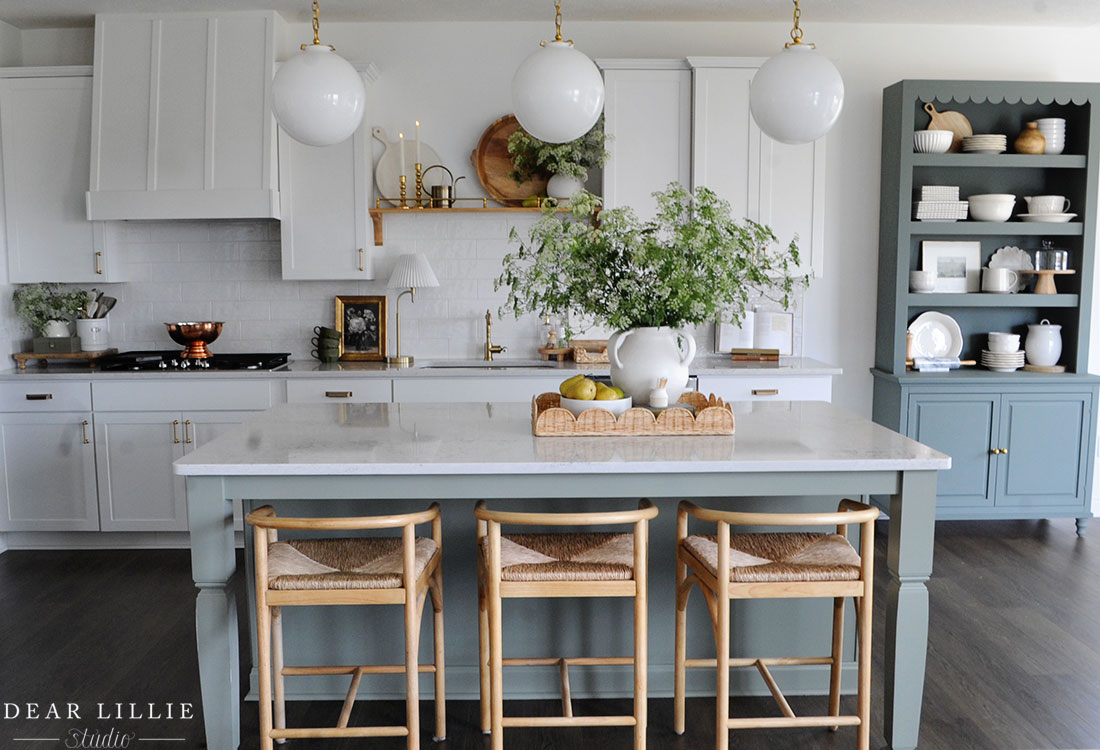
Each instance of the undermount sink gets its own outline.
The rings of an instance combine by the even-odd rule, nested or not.
[[[553,368],[557,366],[556,362],[540,360],[501,359],[492,361],[476,360],[427,360],[421,363],[417,363],[416,367],[422,369],[451,369],[456,368],[471,369],[538,368]]]

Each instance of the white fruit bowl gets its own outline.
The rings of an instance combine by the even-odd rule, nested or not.
[[[632,406],[632,398],[628,396],[620,399],[606,400],[586,400],[567,398],[563,396],[560,400],[562,407],[567,409],[575,416],[579,416],[583,411],[594,408],[605,409],[617,417]]]

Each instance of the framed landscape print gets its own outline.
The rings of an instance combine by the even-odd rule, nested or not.
[[[923,241],[921,245],[922,253],[922,269],[936,271],[936,283],[934,291],[938,293],[955,293],[978,292],[980,288],[981,244],[976,241]]]
[[[335,328],[343,333],[340,360],[382,361],[386,360],[386,296],[335,296]]]

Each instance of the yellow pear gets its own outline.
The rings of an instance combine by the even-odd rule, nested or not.
[[[569,378],[561,383],[559,387],[559,394],[566,397],[571,397],[569,393],[574,385],[580,380],[584,378],[584,374],[579,374]]]
[[[595,400],[597,389],[594,381],[583,378],[575,384],[567,397],[582,400]]]
[[[596,391],[595,400],[616,400],[620,397],[613,388],[607,386],[602,383],[597,383],[597,387]]]

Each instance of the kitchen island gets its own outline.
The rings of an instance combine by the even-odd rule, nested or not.
[[[665,526],[654,531],[651,546],[651,674],[670,653],[671,592],[658,591],[671,576],[669,547],[677,498],[729,498],[727,505],[794,496],[818,496],[823,508],[842,496],[882,496],[889,511],[888,604],[885,651],[885,729],[891,748],[908,750],[917,746],[927,641],[928,597],[926,586],[932,567],[936,472],[951,467],[947,456],[827,403],[804,402],[744,405],[736,409],[737,435],[710,437],[536,438],[531,434],[530,406],[519,404],[282,404],[176,461],[175,472],[186,477],[194,579],[199,591],[196,603],[199,663],[208,745],[211,750],[234,750],[239,743],[238,626],[235,600],[228,585],[236,570],[231,502],[237,498],[251,507],[265,503],[327,503],[345,513],[348,501],[358,501],[361,512],[372,513],[372,503],[443,501],[444,527],[467,524],[471,502],[478,499],[535,503],[557,498],[600,498],[592,502],[622,505],[644,496],[656,500]],[[451,565],[472,567],[461,546],[446,544],[448,641],[456,631],[473,632],[474,591],[455,591]],[[459,679],[476,675],[476,668],[453,670],[449,644],[448,671]],[[328,634],[324,637],[352,638],[355,634]]]

